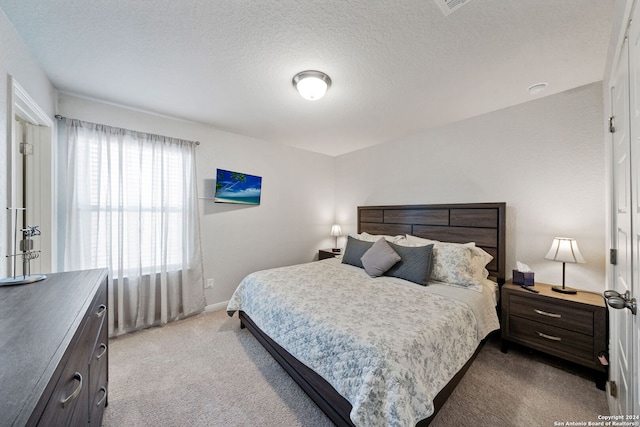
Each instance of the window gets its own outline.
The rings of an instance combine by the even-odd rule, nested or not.
[[[110,335],[168,322],[204,309],[204,292],[197,203],[195,160],[195,142],[125,130],[102,125],[67,119],[66,131],[68,163],[62,184],[66,188],[64,208],[64,271],[108,267],[110,282],[109,289],[109,331]]]
[[[88,165],[88,180],[83,182],[82,191],[88,191],[88,203],[79,204],[78,208],[91,213],[92,232],[96,233],[91,248],[93,259],[92,264],[99,266],[109,266],[109,259],[121,259],[119,263],[125,273],[141,268],[144,273],[149,273],[151,266],[164,264],[168,270],[180,269],[183,255],[181,234],[183,226],[182,217],[183,200],[181,183],[186,172],[182,160],[182,153],[177,149],[159,153],[152,144],[138,144],[126,138],[122,148],[118,148],[118,141],[101,144],[94,141],[85,141],[91,157]],[[120,235],[124,238],[120,244],[104,244],[108,242],[117,242]]]
[[[190,252],[185,248],[184,228],[186,224],[184,211],[188,197],[184,193],[194,191],[192,176],[193,161],[191,156],[185,156],[180,140],[80,122],[82,126],[73,128],[77,141],[71,154],[76,160],[69,166],[75,169],[70,193],[75,200],[72,221],[77,221],[81,227],[73,227],[82,237],[85,253],[81,254],[86,268],[111,267],[113,277],[155,273],[160,268],[166,271],[183,269],[184,256]]]

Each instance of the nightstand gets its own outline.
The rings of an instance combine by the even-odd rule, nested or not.
[[[575,295],[553,292],[549,284],[537,283],[532,287],[540,292],[532,293],[509,281],[501,289],[501,304],[502,322],[501,326],[502,350],[506,354],[510,342],[517,343],[583,366],[594,369],[597,388],[604,389],[606,381],[606,369],[600,362],[598,357],[601,353],[608,354],[607,339],[607,310],[603,296],[585,291],[579,291]]]
[[[321,260],[331,258],[333,258],[341,254],[341,250],[340,252],[333,252],[331,248],[327,249],[320,249],[318,259]]]

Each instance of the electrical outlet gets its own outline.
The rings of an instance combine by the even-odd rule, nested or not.
[[[208,278],[206,282],[206,286],[204,287],[208,288],[212,288],[214,285],[214,279],[212,278]]]

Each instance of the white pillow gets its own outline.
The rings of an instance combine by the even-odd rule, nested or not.
[[[408,244],[415,245],[424,245],[440,243],[439,241],[430,239],[422,238],[408,234],[404,236]]]
[[[401,236],[401,238],[392,243],[394,243],[400,246],[410,247],[414,247],[427,246],[428,244],[429,243],[425,243],[413,241],[408,240],[406,236]]]
[[[395,243],[397,241],[404,238],[404,235],[391,236],[389,235],[376,235],[370,234],[366,232],[362,232],[357,239],[370,242],[374,242],[382,238],[383,238],[389,242]]]
[[[474,269],[474,277],[485,279],[490,275],[486,267],[493,259],[493,256],[488,253],[482,249],[478,247],[471,248],[472,252],[472,262]]]
[[[425,244],[432,244],[455,245],[469,247],[475,247],[475,242],[461,243],[447,242],[443,242],[435,240],[424,238],[418,237],[413,235],[405,234],[405,238],[410,242]]]

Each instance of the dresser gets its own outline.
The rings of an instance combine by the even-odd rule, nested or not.
[[[107,270],[97,269],[83,271],[48,274],[46,280],[24,285],[0,287],[0,415],[0,426],[61,426],[100,425],[103,411],[107,403],[108,383],[108,341]]]
[[[508,281],[502,288],[501,293],[501,331],[503,352],[507,352],[510,342],[517,343],[587,367],[594,370],[597,388],[604,389],[606,380],[606,370],[598,357],[608,353],[607,324],[607,309],[602,295],[579,290],[577,294],[564,294],[553,291],[551,285],[536,282],[533,288],[539,292],[534,293]]]

